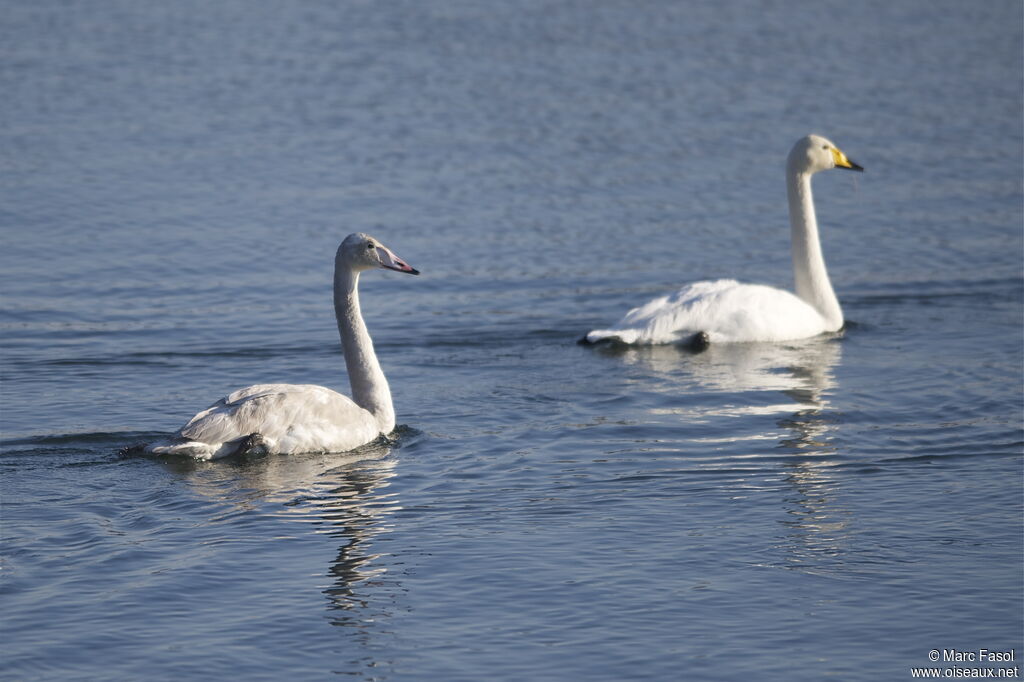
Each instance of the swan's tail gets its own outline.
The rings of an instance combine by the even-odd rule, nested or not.
[[[184,456],[204,460],[209,460],[215,457],[219,446],[197,441],[170,441],[160,441],[148,444],[143,447],[143,452],[151,454],[161,455]]]
[[[652,345],[668,343],[677,344],[694,353],[702,352],[708,348],[711,342],[709,334],[703,331],[690,335],[681,337],[677,335],[667,339],[663,339],[646,336],[639,329],[625,329],[621,330],[595,330],[588,333],[578,340],[578,345],[595,345],[600,344],[623,345]]]
[[[269,450],[268,444],[261,434],[255,433],[244,437],[223,443],[208,443],[190,440],[174,439],[147,444],[141,448],[142,452],[159,455],[185,456],[201,460],[209,460],[239,454],[266,454]]]
[[[626,345],[631,345],[641,342],[639,330],[631,329],[626,329],[622,330],[594,330],[589,332],[577,342],[581,345],[595,345],[604,343]]]

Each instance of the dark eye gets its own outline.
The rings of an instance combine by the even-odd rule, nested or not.
[[[829,146],[827,145],[822,145],[822,149],[824,150],[828,150],[829,148]]]
[[[376,246],[372,243],[368,243],[367,245],[367,249],[369,250],[373,250],[375,247]]]

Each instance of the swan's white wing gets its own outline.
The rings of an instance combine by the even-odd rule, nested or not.
[[[685,286],[673,294],[657,298],[628,312],[617,325],[609,329],[591,331],[586,337],[591,343],[611,338],[627,344],[661,344],[685,342],[699,332],[707,333],[712,343],[731,342],[780,341],[814,336],[825,331],[825,321],[812,307],[790,292],[762,285],[742,284],[734,280],[701,281]]]
[[[305,452],[340,452],[350,450],[371,441],[379,435],[376,421],[369,412],[355,404],[350,398],[324,387],[313,385],[265,384],[251,386],[234,392],[198,414],[182,427],[171,442],[151,446],[150,450],[162,454],[184,454],[205,458],[213,458],[230,454],[236,450],[234,442],[254,434],[261,436],[263,447],[272,452],[286,454]]]

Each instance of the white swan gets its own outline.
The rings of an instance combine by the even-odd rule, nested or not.
[[[786,171],[791,231],[791,244],[796,294],[764,285],[743,284],[731,279],[699,282],[685,286],[676,293],[658,298],[629,311],[615,327],[590,331],[580,343],[611,341],[627,344],[687,343],[700,350],[709,343],[732,342],[782,341],[808,337],[841,329],[844,323],[843,314],[828,277],[821,250],[811,188],[811,176],[818,171],[836,168],[864,171],[862,167],[848,159],[840,149],[827,139],[809,134],[795,144],[788,157]]]
[[[360,272],[375,268],[384,268],[416,275],[420,274],[377,240],[365,234],[357,233],[348,236],[339,247],[335,258],[334,301],[336,316],[351,387],[352,398],[318,385],[267,384],[253,385],[234,392],[195,416],[170,439],[144,446],[144,451],[156,454],[179,454],[201,459],[213,459],[237,453],[254,451],[287,454],[307,452],[344,452],[365,444],[394,429],[395,417],[389,387],[377,360],[371,340],[360,312],[357,288]]]

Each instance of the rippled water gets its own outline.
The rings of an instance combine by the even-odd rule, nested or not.
[[[616,2],[70,3],[6,2],[0,32],[2,234],[0,400],[3,568],[0,666],[6,679],[268,679],[481,680],[657,679],[732,680],[908,679],[932,649],[1010,649],[1024,641],[1022,547],[1022,11],[1019,2]],[[363,279],[363,309],[396,398],[396,437],[350,454],[244,458],[209,463],[118,455],[122,447],[164,434],[228,391],[256,382],[318,383],[348,391],[331,308],[331,257],[340,239],[358,229],[378,236],[425,275],[370,274]],[[779,345],[717,346],[698,356],[670,347],[623,350],[577,347],[580,334],[685,281],[725,276],[789,287],[788,231],[782,165],[792,141],[811,130],[829,136],[868,171],[862,176],[826,172],[814,180],[827,262],[850,325],[842,336]]]

